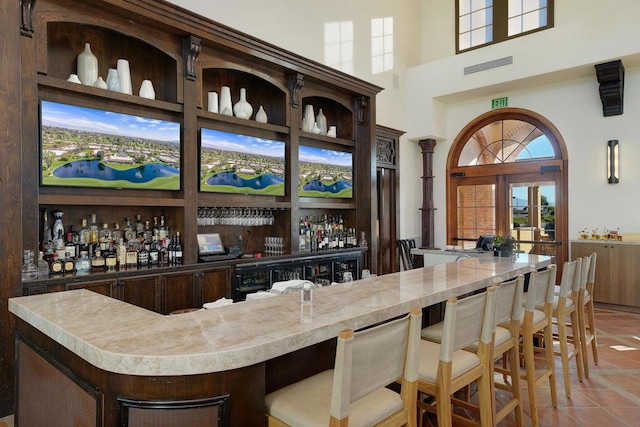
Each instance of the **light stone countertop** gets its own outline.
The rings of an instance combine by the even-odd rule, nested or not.
[[[162,315],[83,289],[9,299],[10,312],[98,368],[115,373],[147,376],[186,375],[219,372],[249,366],[336,337],[339,331],[348,328],[357,329],[407,313],[413,306],[425,307],[490,285],[492,277],[499,276],[504,279],[548,265],[551,258],[544,256],[520,255],[514,258],[485,257],[467,259],[451,263],[381,276],[355,282],[314,289],[312,304],[301,304],[299,294],[289,294],[171,316]]]

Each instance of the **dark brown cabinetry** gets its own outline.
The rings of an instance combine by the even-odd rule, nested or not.
[[[233,263],[229,263],[229,271],[197,267],[197,233],[220,232],[226,245],[239,245],[248,253],[263,251],[265,236],[283,236],[285,254],[298,255],[299,216],[341,214],[346,225],[366,234],[370,247],[362,264],[376,273],[376,238],[375,162],[371,144],[375,127],[375,97],[381,88],[276,47],[162,1],[144,0],[42,0],[23,2],[3,12],[3,47],[17,65],[4,64],[2,72],[20,79],[11,93],[3,89],[3,128],[7,128],[13,142],[0,148],[7,172],[1,193],[8,196],[4,218],[22,232],[13,254],[41,246],[42,210],[63,209],[66,228],[79,227],[81,220],[96,212],[99,223],[113,224],[138,214],[147,220],[163,214],[174,232],[179,231],[183,242],[183,264],[194,269],[176,271],[150,270],[148,274],[118,272],[115,279],[89,275],[84,280],[40,282],[19,288],[20,259],[7,255],[0,268],[6,273],[2,293],[3,305],[12,296],[84,287],[160,312],[196,307],[221,295],[229,296]],[[179,123],[181,147],[181,178],[179,190],[125,189],[43,186],[40,182],[40,124],[39,107],[43,100]],[[200,192],[199,158],[200,134],[203,127],[249,136],[279,140],[285,143],[285,191],[283,196],[208,193]],[[300,144],[352,153],[354,193],[352,199],[299,198],[299,168],[298,151]],[[68,82],[68,75],[76,72],[76,58],[87,42],[98,59],[98,75],[104,78],[120,57],[129,60],[134,96]],[[243,209],[268,209],[274,214],[274,225],[257,227],[244,225],[198,226],[198,209],[211,207],[233,207]],[[233,102],[237,102],[240,89],[244,87],[255,114],[248,120],[207,112],[207,91],[219,91],[223,84],[231,88]],[[309,104],[324,111],[330,125],[338,126],[335,139],[302,131],[303,110]],[[2,371],[12,371],[13,334],[10,326],[3,330]],[[157,99],[142,98],[136,95],[144,79],[151,80]],[[258,123],[253,118],[261,105],[266,111],[269,123]],[[7,28],[21,35],[9,37]],[[10,383],[1,390],[14,390]],[[19,184],[8,178],[19,177]],[[7,317],[2,324],[12,324]]]

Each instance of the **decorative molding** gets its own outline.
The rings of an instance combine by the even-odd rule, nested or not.
[[[197,37],[193,36],[189,36],[184,39],[184,51],[185,71],[185,75],[188,80],[195,81],[197,76],[196,67],[197,59],[201,50],[201,39]]]
[[[361,96],[357,98],[358,108],[359,106],[357,113],[357,121],[359,125],[363,125],[365,122],[364,118],[366,109],[369,101],[368,98],[369,97]]]
[[[396,165],[396,156],[395,141],[392,139],[378,136],[376,139],[376,163],[383,163],[391,165]]]
[[[603,116],[623,115],[623,102],[624,80],[625,70],[621,60],[617,60],[609,62],[595,65],[596,73],[599,86],[599,92],[603,108]]]
[[[300,92],[304,84],[304,75],[297,73],[298,74],[291,75],[289,79],[289,87],[291,98],[291,106],[294,108],[300,108]]]
[[[36,0],[20,0],[22,20],[20,30],[21,35],[29,37],[33,37],[34,32],[33,19]]]

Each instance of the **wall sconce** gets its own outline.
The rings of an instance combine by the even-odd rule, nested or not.
[[[614,184],[619,183],[619,144],[618,140],[609,140],[607,143],[607,167],[608,181],[610,184]]]

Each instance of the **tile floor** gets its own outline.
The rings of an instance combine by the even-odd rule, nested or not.
[[[558,407],[553,410],[547,381],[537,390],[540,427],[599,427],[640,426],[640,314],[600,309],[596,309],[596,328],[598,339],[599,365],[594,365],[590,348],[589,351],[590,377],[579,383],[575,369],[575,361],[571,360],[571,399],[567,399],[564,392],[561,362],[556,356],[556,368]],[[525,426],[531,426],[531,422],[526,387],[523,381],[524,413]],[[516,426],[515,419],[511,416],[499,423],[500,427]],[[436,419],[427,414],[424,421],[424,426],[437,426]]]
[[[559,357],[556,364],[558,395],[558,409],[552,409],[547,382],[538,389],[538,399],[540,422],[540,427],[603,427],[640,426],[640,314],[596,309],[596,322],[598,338],[599,365],[594,365],[589,351],[590,369],[590,377],[582,382],[578,382],[575,370],[575,361],[571,360],[572,374],[572,398],[568,400],[565,396]],[[525,425],[530,427],[531,423],[526,388],[523,392],[524,399]],[[500,422],[499,427],[516,426],[512,416]],[[13,415],[0,419],[0,427],[5,423],[9,427],[13,427]],[[435,420],[426,415],[424,426],[436,426]]]

